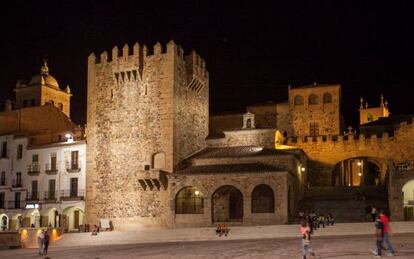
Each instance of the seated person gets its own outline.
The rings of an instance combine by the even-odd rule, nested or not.
[[[227,236],[230,230],[227,226],[228,225],[222,224],[221,227],[220,236],[224,234],[226,236]]]

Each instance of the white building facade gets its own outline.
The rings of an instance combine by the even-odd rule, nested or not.
[[[86,146],[85,141],[68,141],[39,146],[27,146],[28,138],[14,135],[5,135],[0,137],[0,218],[0,230],[15,230],[21,227],[59,227],[67,231],[78,231],[83,224],[84,212],[85,177],[85,158]]]

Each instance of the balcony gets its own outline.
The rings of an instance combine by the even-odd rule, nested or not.
[[[8,209],[24,209],[26,204],[25,201],[8,201]]]
[[[45,173],[48,175],[56,175],[58,171],[57,168],[57,164],[55,163],[48,163],[46,164],[45,165]]]
[[[22,180],[20,179],[13,179],[12,182],[12,188],[21,188],[23,187]]]
[[[69,201],[84,200],[84,198],[85,190],[81,189],[83,190],[72,191],[74,190],[61,190],[60,193],[60,199],[63,201]]]
[[[57,193],[55,191],[49,192],[51,191],[45,191],[44,194],[43,199],[45,204],[46,203],[56,203],[57,201]]]
[[[77,163],[72,163],[72,161],[66,161],[66,169],[68,173],[79,173],[81,170],[81,161],[78,160]]]
[[[40,193],[38,192],[31,192],[27,193],[26,201],[28,201],[28,203],[33,202],[38,202],[39,200]]]
[[[32,176],[36,176],[40,174],[40,165],[38,163],[34,163],[30,165],[28,165],[28,167],[27,171],[28,175]]]

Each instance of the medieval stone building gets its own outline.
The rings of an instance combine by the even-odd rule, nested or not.
[[[335,209],[343,205],[345,215],[350,205],[362,212],[367,203],[354,202],[352,195],[371,186],[370,192],[386,206],[387,201],[396,219],[402,219],[403,200],[400,195],[402,189],[411,188],[407,181],[413,178],[411,169],[400,175],[398,165],[413,158],[414,152],[411,145],[414,128],[410,121],[393,126],[393,136],[388,134],[365,136],[350,129],[343,134],[344,124],[341,115],[341,86],[316,84],[288,89],[289,97],[286,102],[261,104],[249,106],[244,113],[209,116],[209,77],[204,60],[194,51],[186,55],[180,46],[171,41],[165,47],[158,43],[152,48],[137,43],[130,49],[127,44],[120,50],[115,46],[109,56],[106,51],[97,56],[91,54],[88,59],[87,157],[86,214],[88,223],[97,224],[100,219],[110,219],[116,229],[131,229],[142,226],[209,226],[217,222],[227,222],[246,225],[287,223],[294,218],[295,210],[304,205],[314,192],[328,199],[338,194],[343,201],[329,200]],[[382,100],[379,108],[360,107],[361,125],[389,116],[387,104]],[[343,202],[344,197],[352,197]]]

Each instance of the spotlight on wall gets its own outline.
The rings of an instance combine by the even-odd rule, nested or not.
[[[68,143],[72,143],[73,142],[73,138],[72,134],[68,133],[66,133],[65,135],[65,139],[66,138]]]

